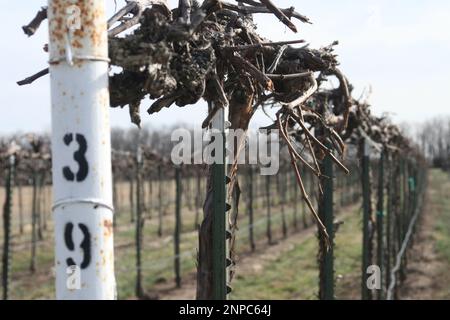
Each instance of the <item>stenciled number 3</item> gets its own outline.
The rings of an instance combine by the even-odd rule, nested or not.
[[[78,163],[79,167],[78,171],[75,175],[72,171],[68,165],[63,168],[63,174],[66,180],[71,181],[75,181],[75,177],[77,182],[81,182],[85,180],[88,174],[89,168],[88,163],[85,156],[87,149],[87,142],[85,137],[81,134],[77,133],[75,137],[77,143],[79,147],[77,151],[73,155],[74,160]],[[73,139],[73,134],[69,133],[64,136],[63,140],[66,146],[68,146],[72,143]]]

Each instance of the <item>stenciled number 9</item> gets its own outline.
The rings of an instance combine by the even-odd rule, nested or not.
[[[83,253],[83,259],[80,265],[80,269],[84,269],[88,267],[91,261],[91,236],[88,228],[84,223],[79,223],[78,226],[83,234],[83,239],[79,246]],[[73,223],[70,222],[65,225],[64,232],[64,238],[66,247],[71,251],[75,251],[75,246],[73,240],[73,231],[74,227]],[[72,266],[77,265],[72,257],[66,258],[67,266]]]

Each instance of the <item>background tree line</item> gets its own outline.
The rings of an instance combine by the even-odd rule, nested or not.
[[[416,135],[415,139],[422,151],[429,160],[431,166],[438,168],[441,168],[450,172],[450,116],[441,116],[426,121],[419,126]]]

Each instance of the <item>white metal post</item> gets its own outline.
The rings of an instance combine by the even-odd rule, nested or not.
[[[114,274],[112,184],[109,110],[107,29],[104,0],[48,0],[50,70],[52,111],[52,134],[53,176],[55,235],[56,249],[55,262],[57,299],[116,299],[116,288]]]

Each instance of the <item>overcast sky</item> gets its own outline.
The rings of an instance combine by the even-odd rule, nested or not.
[[[449,115],[450,87],[450,0],[311,0],[307,1],[289,0],[275,0],[282,7],[295,6],[296,10],[310,17],[314,24],[308,26],[296,21],[299,32],[294,34],[271,15],[257,15],[255,19],[261,35],[274,41],[294,39],[306,39],[314,48],[326,45],[338,39],[340,44],[337,48],[342,69],[355,87],[354,97],[358,98],[364,89],[372,88],[371,102],[375,114],[390,112],[396,121],[416,123],[437,115]],[[0,134],[15,132],[50,131],[50,117],[49,76],[43,78],[28,86],[18,87],[15,82],[46,67],[48,56],[42,49],[47,40],[46,24],[31,38],[26,37],[21,30],[22,25],[29,22],[40,7],[45,5],[46,1],[36,0],[8,1],[8,6],[0,11],[0,38],[2,42],[0,53]],[[173,124],[180,121],[192,125],[200,125],[206,113],[204,103],[180,108],[173,106],[149,117],[145,111],[152,102],[146,99],[141,107],[143,124],[154,127]],[[111,109],[112,126],[130,127],[127,109]],[[269,121],[262,113],[254,118],[254,125],[261,125]],[[114,12],[114,0],[106,0],[110,14]],[[122,7],[124,0],[118,0],[118,5]],[[168,1],[173,7],[177,1]]]

